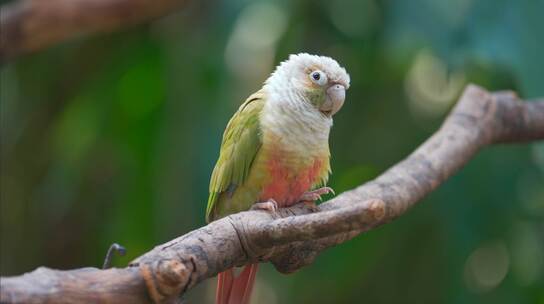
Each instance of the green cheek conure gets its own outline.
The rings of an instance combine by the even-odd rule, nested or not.
[[[300,202],[314,203],[322,195],[332,191],[326,184],[330,171],[330,155],[328,143],[330,129],[333,123],[332,117],[343,105],[350,78],[344,69],[332,58],[301,53],[297,55],[291,55],[287,61],[282,62],[265,82],[263,87],[246,100],[230,120],[224,132],[219,157],[212,174],[209,189],[210,193],[205,218],[209,222],[225,216],[252,208],[273,211],[277,208],[287,207]],[[217,304],[248,304],[258,264],[246,265],[240,274],[235,277],[232,268],[219,274],[216,300]]]

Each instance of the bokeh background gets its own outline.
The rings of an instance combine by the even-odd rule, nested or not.
[[[119,242],[128,249],[128,256],[114,259],[118,267],[155,246],[203,225],[209,177],[218,153],[222,132],[230,116],[250,93],[257,90],[276,64],[292,53],[307,52],[328,55],[338,60],[351,74],[352,82],[344,109],[336,116],[331,138],[333,176],[330,184],[338,193],[371,179],[406,156],[436,129],[467,83],[473,82],[492,90],[513,89],[526,98],[544,97],[544,34],[542,24],[544,1],[538,0],[437,0],[241,1],[192,1],[178,12],[152,22],[111,34],[78,38],[1,66],[1,133],[0,274],[17,275],[42,265],[62,269],[100,265],[111,242]],[[267,264],[259,274],[254,303],[544,303],[544,144],[498,146],[486,149],[435,192],[400,219],[323,253],[313,265],[291,275],[281,275]],[[187,295],[190,303],[212,303],[216,280],[209,280]]]

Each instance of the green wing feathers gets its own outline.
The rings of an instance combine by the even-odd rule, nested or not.
[[[265,92],[259,91],[248,98],[240,107],[228,123],[223,136],[219,158],[216,164],[211,177],[209,189],[209,197],[206,212],[206,220],[209,222],[213,210],[218,200],[220,194],[227,191],[234,191],[237,186],[242,184],[247,177],[254,159],[261,146],[262,142],[259,125],[260,114],[265,102]]]

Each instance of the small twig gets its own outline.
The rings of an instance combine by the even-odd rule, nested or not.
[[[126,249],[122,246],[117,243],[113,243],[109,248],[106,254],[103,265],[102,269],[107,269],[111,267],[112,258],[116,252],[119,256],[124,256],[126,253]]]

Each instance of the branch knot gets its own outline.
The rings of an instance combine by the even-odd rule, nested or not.
[[[186,264],[174,259],[163,259],[149,263],[142,263],[139,265],[141,274],[145,282],[150,296],[154,303],[166,303],[170,302],[184,291],[191,282],[191,274],[194,269],[189,269]]]

